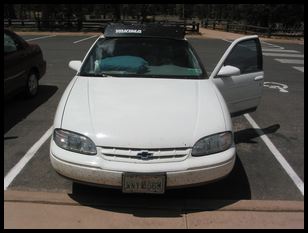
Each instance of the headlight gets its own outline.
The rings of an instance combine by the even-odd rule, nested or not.
[[[58,146],[64,149],[75,152],[84,154],[93,155],[97,154],[96,147],[92,140],[85,136],[77,133],[61,129],[55,129],[53,135],[53,139]]]
[[[231,146],[233,141],[231,132],[222,132],[224,133],[220,133],[212,135],[202,138],[196,142],[192,149],[192,156],[200,156],[207,155],[223,151],[229,149]]]

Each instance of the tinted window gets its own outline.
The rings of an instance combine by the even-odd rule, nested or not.
[[[4,34],[4,52],[7,53],[11,53],[16,51],[17,49],[17,47],[14,41],[10,36],[5,33]]]
[[[243,41],[237,44],[233,49],[227,58],[224,64],[225,65],[229,65],[234,66],[240,69],[242,74],[253,72],[261,71],[262,69],[262,57],[258,41],[254,39],[251,40]]]
[[[28,43],[21,37],[15,33],[11,31],[9,31],[5,33],[7,34],[7,35],[11,37],[11,39],[13,39],[17,48],[17,50],[20,50],[25,48],[28,47]]]
[[[187,41],[180,40],[153,38],[112,38],[108,39],[100,39],[92,49],[81,70],[81,75],[99,75],[106,74],[114,76],[135,77],[168,77],[191,78],[204,78],[205,72],[203,72],[202,68]]]

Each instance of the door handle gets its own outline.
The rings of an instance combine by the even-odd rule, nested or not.
[[[259,76],[258,76],[253,79],[256,81],[264,79],[264,76],[263,75]]]

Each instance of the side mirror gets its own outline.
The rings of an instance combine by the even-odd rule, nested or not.
[[[227,76],[240,75],[240,69],[236,67],[228,65],[227,66],[223,66],[220,70],[217,75],[218,76],[222,77],[223,76]]]
[[[74,70],[78,72],[80,68],[82,63],[80,62],[82,61],[77,60],[79,61],[76,60],[71,61],[69,63],[69,67]]]

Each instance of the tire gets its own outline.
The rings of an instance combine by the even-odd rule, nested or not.
[[[32,71],[28,76],[26,84],[25,91],[26,96],[31,98],[32,97],[36,96],[38,92],[39,86],[38,78],[38,74],[36,72]]]

